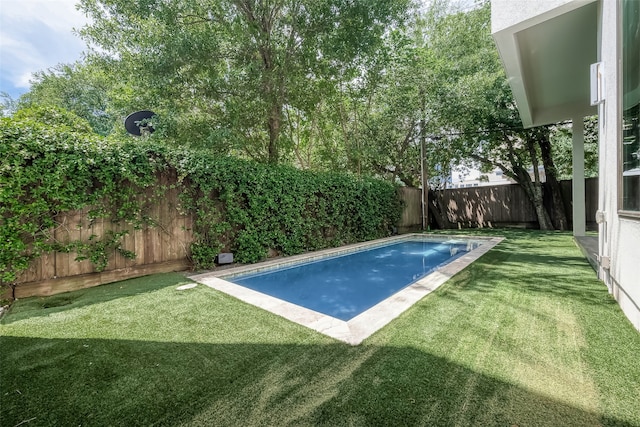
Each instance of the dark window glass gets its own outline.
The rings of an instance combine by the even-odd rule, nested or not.
[[[640,0],[623,0],[622,5],[622,55],[623,59],[622,80],[623,93],[622,148],[622,209],[629,211],[640,211]]]

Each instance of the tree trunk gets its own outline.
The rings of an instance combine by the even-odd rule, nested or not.
[[[551,192],[552,204],[551,216],[556,230],[565,230],[569,229],[567,216],[559,183],[557,179],[557,172],[552,155],[552,149],[549,137],[549,129],[545,127],[540,130],[537,134],[537,142],[541,151],[541,155],[546,177],[546,181]]]
[[[274,103],[271,107],[267,125],[268,129],[269,136],[268,151],[268,159],[269,163],[277,164],[279,160],[278,143],[278,139],[279,135],[282,116],[282,110],[281,106]]]
[[[539,173],[539,165],[537,153],[534,142],[530,137],[526,139],[526,143],[533,169],[534,181],[531,181],[530,175],[521,167],[519,172],[522,176],[526,186],[525,190],[526,192],[528,187],[531,196],[530,197],[534,205],[538,219],[539,225],[541,230],[553,230],[554,228],[549,214],[544,205],[542,186]]]
[[[269,163],[279,163],[278,143],[281,125],[283,120],[282,81],[274,63],[274,55],[271,43],[273,17],[276,13],[277,5],[270,8],[256,10],[256,5],[251,1],[243,0],[234,2],[246,19],[256,30],[255,39],[262,63],[262,95],[269,105],[265,120],[269,138],[267,150]],[[257,16],[256,12],[261,13]]]
[[[553,230],[554,228],[548,212],[544,206],[542,188],[540,182],[533,182],[528,172],[519,165],[514,171],[516,174],[518,183],[522,187],[534,206],[540,229],[543,230]]]
[[[443,190],[439,190],[437,191],[429,191],[429,199],[428,208],[431,213],[430,217],[435,221],[438,228],[441,229],[448,229],[453,228],[453,223],[449,220],[444,203]]]
[[[541,230],[554,230],[554,226],[551,220],[549,213],[544,205],[542,187],[540,180],[538,166],[538,157],[535,144],[535,140],[531,138],[531,135],[519,135],[518,140],[524,142],[526,151],[518,152],[514,147],[512,139],[505,132],[504,141],[508,162],[502,163],[499,161],[494,161],[476,153],[471,155],[472,158],[486,165],[500,168],[504,174],[512,179],[523,188],[528,198],[533,204],[537,219]],[[530,174],[522,165],[530,162],[532,163],[535,181],[532,181]],[[529,159],[522,158],[522,155],[528,151]]]

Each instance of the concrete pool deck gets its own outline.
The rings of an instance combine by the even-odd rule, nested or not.
[[[190,279],[249,303],[338,340],[353,345],[357,345],[397,317],[418,301],[444,284],[447,280],[483,255],[504,239],[497,237],[488,238],[458,235],[446,236],[418,234],[408,234],[304,254],[248,265],[190,276]],[[481,245],[408,286],[348,321],[344,321],[229,282],[225,278],[252,272],[259,272],[345,254],[405,240],[438,241],[463,240],[483,243]]]

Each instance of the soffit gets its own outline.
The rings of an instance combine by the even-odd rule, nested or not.
[[[595,107],[590,106],[590,64],[597,61],[598,36],[597,31],[598,2],[572,2],[564,7],[548,11],[543,14],[503,29],[494,34],[517,105],[525,127],[530,127],[558,122],[597,113]]]

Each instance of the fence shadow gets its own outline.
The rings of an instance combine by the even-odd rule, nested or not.
[[[533,204],[527,197],[521,186],[517,184],[499,185],[441,190],[438,197],[428,196],[437,200],[441,205],[437,210],[446,213],[448,220],[453,227],[483,227],[496,228],[508,226],[515,226],[529,228],[539,228]],[[405,188],[398,193],[405,204],[403,215],[399,226],[400,230],[421,226],[421,190],[416,188]],[[587,178],[585,182],[586,210],[585,215],[588,229],[592,230],[597,229],[595,222],[595,214],[598,202],[598,178]],[[571,227],[572,180],[560,182],[564,206]],[[548,211],[552,213],[550,192],[546,189],[546,183],[543,187],[544,204]]]
[[[57,313],[132,296],[155,291],[170,286],[179,286],[180,284],[191,283],[184,275],[177,273],[166,273],[142,277],[75,291],[62,293],[51,296],[39,297],[33,297],[22,299],[20,305],[13,305],[10,309],[10,316],[4,316],[0,323],[7,324],[35,317],[45,317]]]

